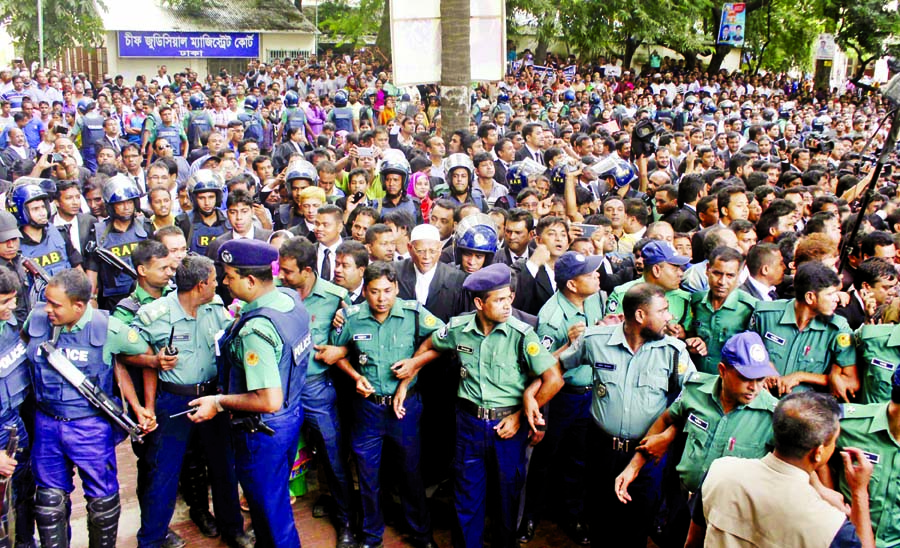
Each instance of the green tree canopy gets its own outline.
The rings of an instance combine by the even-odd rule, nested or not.
[[[77,46],[96,46],[102,43],[103,35],[103,25],[97,10],[97,4],[102,10],[106,5],[92,0],[43,0],[44,50],[46,59],[54,59],[60,56],[65,48]],[[39,55],[39,39],[37,13],[37,2],[29,0],[0,0],[0,19],[4,22],[17,50],[28,60],[37,60]]]

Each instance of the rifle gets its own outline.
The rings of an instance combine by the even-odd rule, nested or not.
[[[45,269],[30,258],[23,258],[22,264],[25,269],[34,279],[43,281],[45,285],[49,284],[50,279],[50,275]]]
[[[127,432],[133,442],[142,443],[143,433],[141,429],[127,414],[117,402],[92,383],[50,340],[39,345],[41,350],[45,355],[50,365],[73,386],[77,389],[79,393],[117,425]]]
[[[86,253],[96,253],[99,259],[108,265],[124,273],[137,281],[138,275],[134,268],[110,251],[100,246],[94,241],[89,241],[85,247]]]
[[[9,532],[8,523],[8,515],[11,507],[12,497],[12,491],[9,489],[11,477],[0,477],[0,539],[8,539]],[[17,428],[14,424],[5,428],[9,435],[5,452],[7,456],[14,458],[17,451],[19,438]]]

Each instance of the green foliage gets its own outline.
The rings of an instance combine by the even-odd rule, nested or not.
[[[743,51],[751,58],[749,68],[751,72],[761,68],[771,71],[785,71],[795,68],[807,71],[812,69],[811,47],[818,34],[825,31],[824,21],[816,13],[819,0],[772,0],[768,5],[750,13],[747,18],[746,40]]]
[[[45,59],[56,59],[65,48],[77,46],[95,46],[102,43],[103,35],[103,26],[93,0],[43,0],[43,32]],[[0,0],[0,21],[7,25],[7,31],[13,39],[16,50],[27,60],[39,60],[39,39],[37,15],[37,2],[33,0]],[[103,4],[98,2],[103,9]]]
[[[361,0],[358,7],[351,7],[346,0],[333,0],[319,4],[319,14],[320,28],[324,31],[338,39],[339,45],[348,43],[354,46],[362,45],[364,37],[378,34],[385,5],[385,0]]]
[[[900,13],[898,13],[896,3],[890,3],[880,0],[824,0],[824,14],[835,23],[835,41],[842,49],[854,52],[860,62],[856,77],[860,76],[868,63],[887,55],[899,55],[900,51],[896,38],[900,33]]]
[[[212,5],[212,0],[160,0],[161,5],[176,10],[181,11],[187,15],[199,15],[206,9]]]

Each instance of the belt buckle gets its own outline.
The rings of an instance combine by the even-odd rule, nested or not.
[[[628,451],[629,440],[624,440],[618,437],[613,437],[613,449],[617,451],[626,452]]]
[[[490,415],[491,409],[483,408],[485,407],[477,407],[477,411],[476,415],[479,420],[491,420]]]

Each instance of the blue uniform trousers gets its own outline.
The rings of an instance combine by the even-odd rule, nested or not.
[[[92,174],[95,173],[98,167],[97,160],[96,151],[94,146],[89,146],[81,149],[81,153],[83,161],[84,167],[90,170]]]
[[[169,523],[174,513],[180,474],[184,455],[193,429],[197,429],[203,449],[206,453],[210,475],[214,508],[217,523],[224,534],[233,537],[243,532],[243,519],[240,508],[230,428],[227,415],[220,414],[210,421],[194,425],[186,415],[169,419],[170,415],[183,411],[196,396],[182,396],[160,391],[156,401],[158,429],[144,437],[143,465],[139,467],[138,497],[141,508],[141,527],[137,534],[138,544],[142,547],[159,547],[164,544]]]
[[[73,478],[74,474],[73,466],[77,468],[86,496],[91,498],[106,497],[119,493],[115,447],[117,436],[115,429],[105,417],[94,416],[68,421],[57,420],[38,409],[35,418],[35,439],[32,448],[32,464],[36,485],[41,488],[55,488],[70,493],[74,490]]]
[[[559,392],[549,404],[548,427],[543,440],[534,447],[529,467],[525,491],[526,495],[523,520],[539,520],[548,500],[547,488],[561,480],[560,490],[561,500],[560,516],[570,522],[583,519],[586,484],[585,480],[586,436],[592,422],[590,411],[592,393],[578,394]],[[553,465],[559,463],[558,467],[554,469]]]
[[[661,483],[666,460],[665,456],[658,464],[651,461],[646,464],[628,490],[632,501],[626,505],[621,503],[615,495],[615,479],[630,462],[640,439],[631,440],[627,449],[619,450],[618,444],[594,423],[588,434],[588,451],[589,459],[587,465],[589,472],[593,506],[590,510],[590,533],[593,546],[614,546],[624,548],[645,548],[661,498]]]
[[[491,546],[497,548],[513,548],[517,546],[515,531],[521,492],[525,479],[526,450],[528,442],[527,425],[521,426],[515,436],[509,439],[501,439],[493,428],[502,420],[485,420],[479,419],[462,410],[456,410],[456,447],[454,463],[455,481],[454,491],[457,522],[453,543],[456,548],[482,548],[484,532],[489,483],[491,487],[491,503],[496,509],[492,516],[493,533]]]
[[[29,438],[23,422],[18,413],[10,413],[7,417],[0,419],[0,450],[5,450],[9,437],[6,426],[17,426],[18,444],[18,449],[14,458],[18,461],[12,478],[11,483],[7,488],[12,488],[12,498],[15,511],[15,546],[32,546],[34,541],[34,507],[35,485],[30,460]],[[4,523],[8,516],[4,516]]]
[[[275,431],[272,437],[261,432],[251,433],[237,429],[233,431],[237,475],[250,509],[252,523],[257,541],[256,548],[300,548],[300,541],[293,517],[288,486],[290,471],[297,451],[300,429],[303,419],[302,407],[297,405],[279,417],[265,420],[266,424]]]
[[[328,486],[335,502],[335,511],[333,518],[338,525],[350,526],[350,477],[347,470],[346,453],[340,426],[335,388],[328,375],[323,374],[315,377],[308,378],[303,390],[301,398],[303,405],[305,426],[315,431],[312,440],[318,454],[325,459],[324,468],[326,473]]]
[[[381,543],[385,526],[381,503],[380,471],[385,440],[392,443],[397,457],[396,464],[400,471],[398,475],[401,499],[404,514],[414,537],[422,541],[429,539],[431,534],[430,516],[426,504],[425,492],[420,470],[420,454],[419,423],[422,412],[421,395],[414,393],[405,399],[406,414],[403,419],[397,419],[392,406],[378,404],[357,396],[353,401],[354,418],[351,434],[351,444],[357,460],[363,513],[362,542],[373,544]]]

